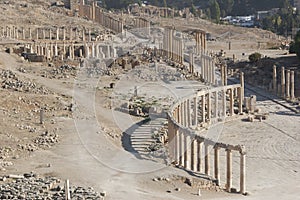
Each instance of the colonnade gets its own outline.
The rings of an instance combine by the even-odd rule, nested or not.
[[[205,91],[200,91],[196,94],[180,100],[174,105],[168,115],[168,128],[169,154],[171,159],[180,166],[188,170],[205,174],[213,177],[218,185],[220,185],[220,171],[222,167],[220,164],[220,150],[225,150],[226,152],[226,175],[226,191],[231,192],[233,187],[232,184],[233,175],[232,162],[232,154],[237,151],[240,155],[240,173],[239,177],[240,181],[240,193],[245,194],[246,190],[245,175],[246,177],[246,154],[245,147],[240,145],[234,145],[219,143],[203,137],[195,132],[195,128],[202,124],[206,123],[210,124],[218,122],[220,118],[224,119],[225,117],[234,115],[234,102],[237,101],[239,105],[238,112],[242,113],[243,95],[243,84],[235,84],[237,85],[224,86]],[[213,150],[214,159],[214,163],[213,167],[210,166],[211,162],[210,159],[211,154],[209,150]],[[213,168],[215,172],[210,172],[211,168]],[[229,103],[227,100],[229,96]]]
[[[206,40],[206,33],[205,31],[197,30],[195,33],[196,49],[196,53],[197,55],[201,55],[204,50],[205,53],[206,49],[206,45],[207,47]]]
[[[203,80],[208,83],[215,85],[216,83],[216,68],[214,59],[209,54],[207,51],[204,51],[206,47],[205,42],[205,32],[201,31],[197,31],[196,34],[198,39],[196,39],[196,52],[195,54],[193,50],[189,52],[189,63],[188,70],[191,74],[196,76],[200,74]],[[182,38],[181,33],[177,33],[172,27],[167,27],[169,28],[165,28],[162,47],[163,49],[162,55],[168,59],[170,59],[175,62],[182,65],[184,64],[184,43]],[[195,68],[195,57],[200,55],[201,68],[201,72]],[[201,49],[199,52],[197,49]]]
[[[142,29],[146,31],[147,35],[150,35],[150,21],[144,18],[142,18],[138,17],[140,18],[135,18],[135,28]]]
[[[286,70],[285,67],[281,67],[280,73],[281,73],[280,77],[280,81],[278,84],[277,79],[277,68],[274,64],[273,69],[273,70],[272,89],[275,95],[276,94],[277,94],[283,98],[289,100],[294,100],[295,98],[295,72],[291,70]]]
[[[165,17],[174,16],[174,10],[167,7],[158,7],[150,5],[142,6],[141,6],[134,4],[130,4],[127,9],[129,14],[133,13],[137,13],[141,16],[145,15],[161,17]]]
[[[116,57],[116,50],[112,45],[101,43],[85,43],[81,44],[69,43],[55,43],[51,44],[45,43],[29,43],[24,45],[24,49],[26,53],[35,53],[36,55],[40,55],[45,56],[46,60],[51,60],[55,58],[58,58],[62,60],[67,58],[70,59],[74,59],[82,57],[89,58],[98,58],[105,59],[112,58]]]
[[[176,36],[175,34],[175,30],[171,28],[166,28],[164,33],[163,42],[163,54],[165,57],[181,64],[183,64],[184,58],[184,52],[183,48],[184,48],[183,44],[183,40],[181,36]]]
[[[124,24],[123,20],[116,16],[112,16],[108,13],[107,13],[101,8],[96,5],[93,1],[91,5],[87,5],[85,4],[85,0],[80,0],[79,9],[79,16],[83,17],[87,17],[88,19],[96,22],[107,28],[112,30],[117,33],[122,33],[123,31]]]
[[[13,39],[25,40],[29,40],[40,41],[38,40],[47,41],[85,41],[90,42],[92,41],[91,30],[84,28],[78,29],[80,28],[74,27],[58,27],[54,28],[32,27],[27,28],[21,27],[11,26],[8,26],[4,27],[0,27],[0,37],[5,37]],[[109,39],[109,35],[99,35],[97,38],[98,41],[103,41]]]

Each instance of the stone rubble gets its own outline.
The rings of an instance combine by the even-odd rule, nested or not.
[[[77,74],[77,72],[78,68],[72,65],[65,64],[57,67],[56,66],[52,67],[51,68],[50,70],[46,70],[42,72],[41,76],[46,78],[53,79],[67,79],[72,77],[74,78]]]
[[[6,176],[1,177],[2,183],[0,180],[0,199],[27,199],[36,200],[45,199],[49,200],[53,199],[60,200],[65,200],[65,194],[64,183],[59,179],[55,177],[42,177],[36,174],[31,172],[32,173],[26,173],[22,175],[15,175],[11,174]],[[71,199],[77,199],[75,200],[84,199],[97,200],[104,199],[102,195],[94,190],[94,189],[90,187],[86,188],[78,186],[71,186],[70,189]]]
[[[2,88],[4,89],[16,91],[21,92],[32,93],[37,94],[41,94],[45,95],[50,94],[50,91],[45,88],[41,86],[39,86],[35,83],[30,81],[27,81],[19,79],[17,75],[13,72],[10,70],[0,70],[0,83]]]

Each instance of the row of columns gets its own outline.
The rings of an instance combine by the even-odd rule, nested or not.
[[[285,70],[285,67],[281,67],[281,71],[280,82],[278,85],[277,80],[277,68],[274,64],[273,69],[273,75],[272,86],[274,94],[277,94],[281,96],[282,98],[290,100],[294,100],[295,98],[295,72],[290,70]]]
[[[235,99],[238,103],[238,113],[242,113],[243,111],[244,87],[243,89],[243,83],[239,85],[223,87],[223,89],[217,90],[213,90],[206,92],[200,91],[196,96],[191,99],[186,99],[176,106],[173,111],[173,115],[176,121],[181,125],[185,127],[197,127],[199,124],[216,122],[220,119],[224,119],[227,115],[232,116],[234,115],[234,107]],[[241,79],[243,82],[243,74],[241,74]],[[227,102],[227,96],[230,99]]]
[[[62,60],[66,58],[71,59],[75,59],[76,57],[95,58],[100,58],[105,59],[112,58],[116,57],[116,49],[112,47],[114,46],[96,43],[87,43],[83,44],[65,43],[61,44],[55,43],[49,43],[51,44],[45,43],[30,43],[25,45],[25,52],[30,53],[35,53],[36,55],[43,56],[48,60],[52,60],[53,58],[58,57]]]
[[[25,49],[27,49],[27,53],[34,53],[37,55],[43,56],[47,59],[50,60],[54,58],[54,57],[58,57],[62,59],[63,60],[64,58],[75,59],[75,54],[76,48],[74,44],[74,43],[63,44],[59,44],[59,46],[56,42],[55,44],[49,43],[51,44],[45,43],[30,43],[26,45],[25,44]],[[77,47],[79,50],[79,55],[77,56],[81,57],[82,55],[82,49],[81,47]]]
[[[3,37],[7,37],[13,39],[30,40],[34,39],[35,40],[43,40],[70,41],[86,41],[91,42],[92,40],[91,34],[91,30],[87,29],[81,29],[81,30],[76,28],[74,29],[73,27],[67,28],[61,27],[63,28],[57,27],[55,30],[47,28],[35,28],[37,29],[27,28],[29,29],[20,28],[13,26],[11,27],[9,26],[4,27],[0,27],[0,36]],[[102,40],[106,39],[103,37],[104,38],[99,38]]]
[[[183,40],[180,36],[176,36],[174,35],[175,33],[174,29],[170,28],[166,28],[165,31],[163,40],[163,44],[164,56],[165,56],[170,59],[181,64],[183,64],[184,58],[184,53],[183,48],[184,48],[183,44]]]
[[[109,45],[98,44],[92,43],[86,43],[84,46],[84,52],[85,52],[84,56],[87,58],[96,58],[107,59],[116,57],[116,50],[113,46]]]
[[[141,29],[141,28],[146,31],[146,34],[149,35],[150,35],[150,21],[144,18],[136,18],[135,21],[135,27]]]
[[[232,187],[233,172],[232,165],[232,152],[236,151],[240,153],[240,193],[245,194],[246,192],[246,154],[244,146],[237,146],[229,145],[221,143],[217,143],[196,135],[191,131],[187,129],[181,127],[176,124],[171,117],[168,120],[168,129],[169,151],[170,157],[174,162],[188,170],[195,172],[199,172],[207,175],[208,176],[213,176],[215,180],[217,185],[220,186],[221,179],[220,172],[221,168],[220,163],[220,150],[223,149],[226,151],[226,190],[231,193]],[[211,156],[213,156],[214,165],[213,166],[214,172],[210,172],[211,166],[210,167],[211,162]],[[213,155],[209,152],[213,149]]]
[[[206,50],[206,33],[203,31],[198,31],[200,30],[196,31],[195,35],[196,45],[196,53],[197,55],[201,55],[202,52]]]
[[[201,74],[204,81],[207,82],[211,84],[215,84],[216,83],[215,80],[216,69],[214,60],[207,52],[203,52],[201,55]]]
[[[107,28],[112,30],[117,33],[123,33],[123,31],[124,23],[122,19],[120,19],[116,16],[112,16],[96,5],[93,1],[91,5],[87,5],[85,4],[85,0],[80,0],[79,9],[79,15],[82,17],[87,17],[88,19],[96,22]]]

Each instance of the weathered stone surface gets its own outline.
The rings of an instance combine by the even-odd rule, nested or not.
[[[63,183],[58,178],[54,177],[41,177],[31,172],[32,173],[26,173],[23,175],[10,175],[2,177],[1,180],[4,182],[0,183],[0,199],[31,199],[35,200],[44,199],[52,199],[65,200],[65,190],[61,188],[63,188]],[[95,192],[93,188],[89,187],[90,188],[85,188],[77,186],[70,187],[71,199],[91,199],[95,200],[102,199],[102,197],[106,196],[106,192],[102,194]]]

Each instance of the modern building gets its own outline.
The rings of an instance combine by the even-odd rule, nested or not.
[[[294,2],[293,6],[296,7],[297,10],[300,10],[300,0],[294,0]]]

